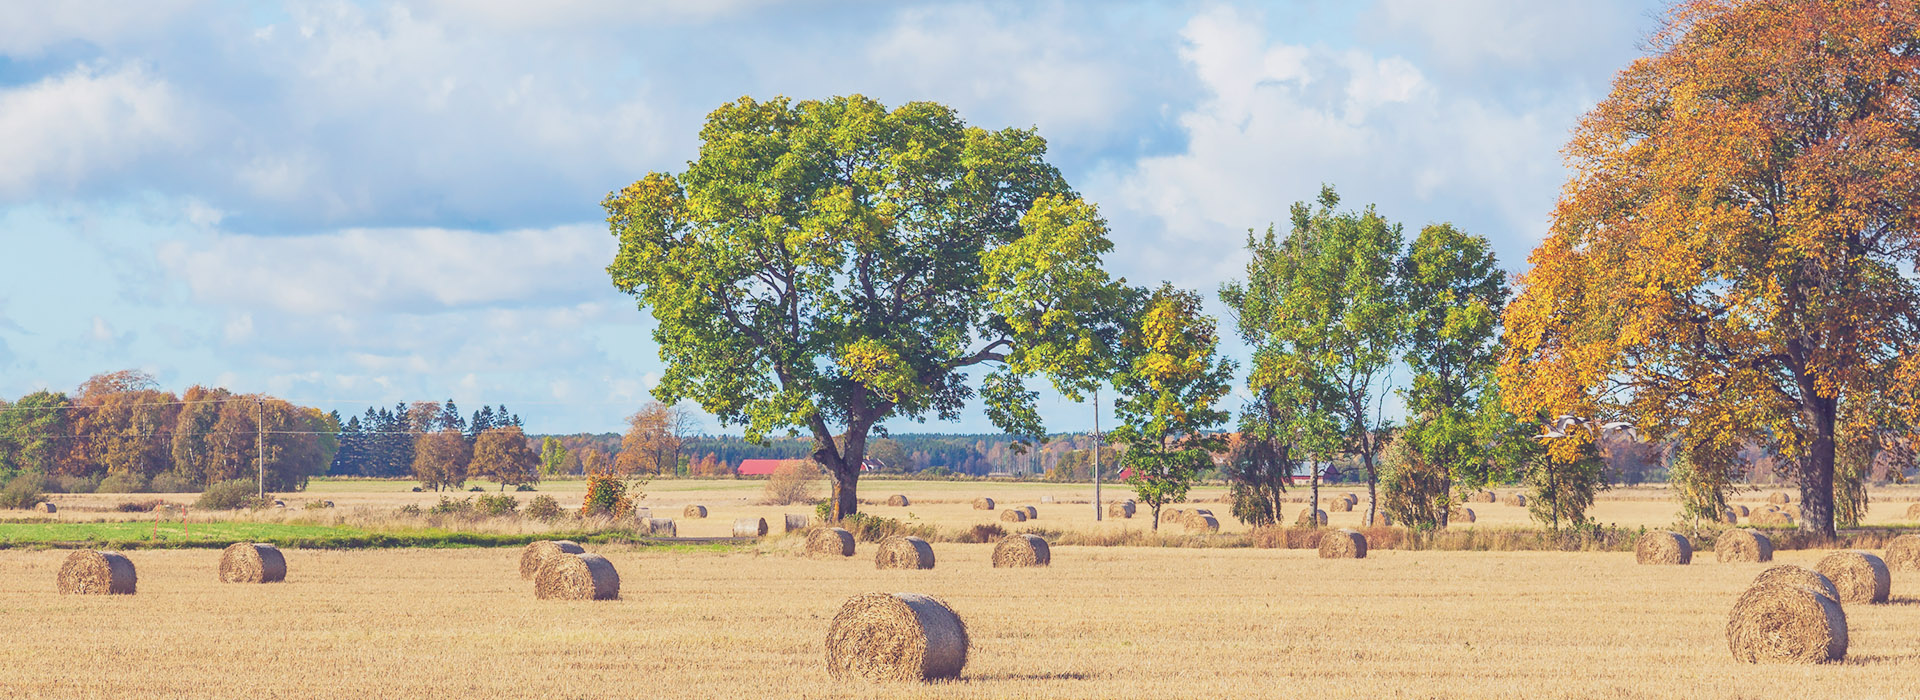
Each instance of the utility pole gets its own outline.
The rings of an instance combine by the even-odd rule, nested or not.
[[[1098,418],[1100,410],[1099,395],[1096,387],[1093,391],[1093,400],[1095,411],[1093,419],[1094,431],[1093,471],[1095,490],[1095,497],[1094,502],[1096,514],[1096,521],[1103,521],[1104,510],[1101,501],[1100,478],[1100,465],[1101,437]]]
[[[256,457],[257,479],[257,496],[260,500],[264,500],[264,450],[263,403],[260,399],[256,399]]]

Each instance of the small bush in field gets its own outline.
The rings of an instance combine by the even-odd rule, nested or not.
[[[483,488],[479,486],[476,486],[469,488],[469,492],[484,492]]]
[[[158,508],[167,505],[165,502],[159,499],[144,499],[144,500],[116,503],[115,510],[119,512],[151,512]]]
[[[626,484],[613,474],[590,474],[587,493],[581,511],[581,515],[606,515],[616,517],[624,517],[631,511],[632,503],[626,494]]]
[[[1007,533],[1003,527],[996,523],[988,523],[986,524],[976,524],[967,530],[963,531],[957,536],[956,541],[964,543],[985,543],[996,542],[1005,537]]]
[[[416,504],[409,503],[399,508],[397,512],[402,515],[411,516],[419,516],[423,514],[423,510]]]
[[[196,508],[207,510],[233,510],[256,505],[256,485],[252,480],[234,479],[211,484],[194,503]],[[265,500],[271,502],[272,496],[268,495]]]
[[[475,507],[480,513],[491,516],[501,516],[514,514],[520,505],[515,497],[503,494],[496,495],[488,494],[477,497]]]
[[[106,476],[97,486],[95,490],[100,493],[138,493],[146,491],[149,485],[147,480],[140,475],[129,472],[121,472]]]
[[[15,509],[29,509],[43,500],[42,487],[45,479],[43,475],[28,471],[13,478],[0,493],[0,508]]]
[[[164,473],[154,477],[149,484],[149,490],[156,493],[184,493],[196,491],[195,484],[177,475]]]
[[[535,492],[536,488],[528,484],[519,484],[513,489],[517,492]]]
[[[814,494],[814,483],[822,477],[820,470],[812,462],[797,461],[784,464],[776,469],[769,478],[764,488],[763,503],[771,505],[786,505],[812,502],[817,498]]]
[[[57,479],[60,492],[77,494],[82,493],[94,493],[101,479],[77,476],[62,476]]]
[[[472,497],[457,500],[453,500],[445,496],[441,496],[438,504],[429,508],[427,512],[431,514],[450,515],[466,515],[474,512],[474,505]]]
[[[525,511],[526,515],[543,521],[551,521],[557,519],[563,515],[563,511],[556,499],[551,496],[542,494],[531,499]]]

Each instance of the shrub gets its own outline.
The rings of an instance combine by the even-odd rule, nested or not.
[[[24,472],[13,478],[0,493],[0,508],[17,509],[29,509],[43,500],[42,487],[46,477],[36,472]]]
[[[398,514],[408,516],[419,516],[423,514],[423,510],[416,504],[409,504],[401,506],[398,510]]]
[[[129,472],[119,472],[107,476],[96,486],[96,491],[100,493],[138,493],[146,491],[148,487],[148,480],[141,475]]]
[[[115,505],[116,512],[151,512],[167,503],[159,499],[145,499],[145,500],[124,502]]]
[[[770,505],[784,505],[813,502],[816,497],[813,493],[813,484],[821,478],[820,470],[811,462],[796,461],[786,463],[777,468],[769,478],[764,488],[763,503]]]
[[[531,499],[525,512],[529,516],[544,521],[552,521],[562,516],[563,512],[556,499],[551,496],[542,494]]]
[[[514,514],[520,504],[515,497],[503,494],[495,495],[487,494],[477,497],[476,508],[482,514],[490,516],[501,516]]]
[[[196,508],[211,510],[232,510],[259,505],[256,501],[256,485],[252,480],[240,479],[233,479],[212,484],[202,493],[195,503]],[[273,499],[270,494],[263,500],[269,504]]]
[[[894,535],[915,536],[930,540],[936,539],[936,529],[929,525],[909,525],[894,519],[858,513],[853,513],[842,519],[839,525],[853,534],[857,540],[867,542],[877,542]]]
[[[196,484],[183,477],[168,473],[164,473],[154,477],[149,484],[149,489],[156,493],[184,493],[196,491]]]
[[[475,486],[468,489],[469,492],[484,492],[483,488],[479,486]]]
[[[976,524],[961,532],[956,538],[956,542],[967,543],[983,543],[996,542],[1005,537],[1007,533],[1003,527],[996,523],[989,523],[985,524]]]
[[[517,492],[532,492],[536,491],[536,488],[528,484],[519,484],[513,489]]]
[[[472,513],[474,509],[473,497],[464,498],[459,500],[453,500],[445,496],[441,496],[438,504],[431,507],[426,511],[431,514],[444,515],[464,515]]]
[[[57,481],[60,492],[68,493],[93,493],[100,483],[100,479],[80,476],[60,476]]]
[[[587,493],[581,511],[581,515],[609,515],[615,517],[625,517],[631,510],[632,502],[626,495],[626,485],[617,476],[602,473],[590,475]]]

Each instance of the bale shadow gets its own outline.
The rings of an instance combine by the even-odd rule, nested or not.
[[[1083,680],[1090,680],[1102,675],[1080,672],[1043,672],[1041,673],[1008,673],[1000,674],[968,675],[962,680],[971,681],[1037,681],[1060,680],[1070,681]]]
[[[1909,606],[1920,605],[1920,597],[1912,597],[1890,596],[1887,602],[1877,605],[1890,606]]]

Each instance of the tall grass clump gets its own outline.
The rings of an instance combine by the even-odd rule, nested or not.
[[[234,479],[211,484],[195,502],[195,508],[205,510],[234,510],[262,505],[258,502],[262,500],[270,503],[273,497],[269,495],[263,499],[257,498],[256,485],[252,480]]]

